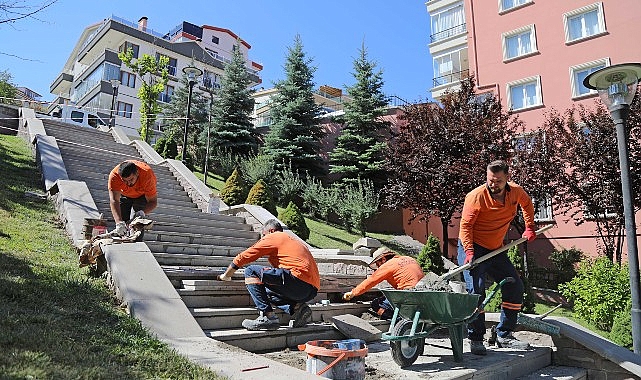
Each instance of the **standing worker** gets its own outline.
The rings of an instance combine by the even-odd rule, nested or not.
[[[275,219],[270,219],[264,223],[261,233],[261,239],[256,243],[236,256],[223,275],[218,276],[219,280],[230,281],[234,272],[241,267],[254,261],[266,255],[272,267],[261,265],[248,265],[244,271],[245,283],[254,303],[260,314],[258,318],[251,320],[246,318],[241,325],[248,330],[274,330],[279,328],[280,322],[272,307],[272,304],[289,314],[293,320],[293,327],[301,327],[306,325],[310,319],[312,312],[306,302],[314,298],[320,287],[320,277],[317,265],[309,249],[299,240],[285,233],[280,223]]]
[[[116,226],[114,232],[118,235],[122,236],[126,235],[127,229],[126,223],[130,220],[131,211],[132,207],[134,211],[134,218],[138,216],[143,217],[152,212],[157,206],[157,191],[156,187],[157,181],[155,174],[149,165],[145,162],[133,160],[127,160],[115,166],[109,174],[108,187],[110,202],[110,207]]]
[[[383,281],[387,281],[393,288],[402,290],[414,287],[424,276],[423,270],[414,258],[407,256],[402,256],[388,248],[384,246],[374,251],[373,258],[369,266],[376,271],[350,291],[343,295],[343,300],[350,300],[355,297],[364,293]],[[392,318],[394,309],[384,295],[373,300],[370,305],[380,318],[388,320]]]
[[[458,247],[458,264],[464,265],[502,246],[506,234],[512,221],[516,215],[518,206],[522,209],[526,227],[523,237],[532,242],[536,237],[534,221],[534,208],[530,198],[523,188],[507,180],[509,168],[506,162],[499,160],[490,163],[487,167],[487,179],[485,184],[478,187],[466,195],[461,217]],[[508,277],[513,277],[515,282],[506,284],[501,288],[502,299],[500,321],[496,328],[498,347],[521,349],[528,349],[530,344],[517,339],[512,335],[523,300],[524,285],[506,252],[503,252],[481,263],[468,271],[463,271],[468,292],[480,295],[479,304],[484,300],[486,287],[486,273],[497,283]],[[478,355],[486,355],[486,349],[483,343],[483,337],[485,333],[485,315],[481,312],[476,319],[468,324],[468,337],[471,342],[471,353]]]

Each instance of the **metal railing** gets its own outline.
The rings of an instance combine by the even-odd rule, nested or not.
[[[430,35],[430,42],[434,42],[448,38],[455,35],[461,34],[466,32],[466,23],[457,25],[451,28],[446,29],[442,31],[434,33]]]
[[[434,87],[448,84],[457,82],[461,80],[469,77],[469,69],[468,69],[457,72],[455,72],[440,76],[433,79],[433,83]]]

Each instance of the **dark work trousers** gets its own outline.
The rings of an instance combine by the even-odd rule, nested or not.
[[[260,265],[250,265],[245,268],[244,273],[246,279],[252,277],[260,280],[261,284],[246,284],[248,290],[257,309],[262,312],[266,312],[273,311],[272,305],[276,306],[285,312],[290,315],[293,313],[295,305],[306,302],[314,298],[317,294],[317,289],[313,286],[293,276],[288,269],[267,267]]]
[[[144,195],[140,197],[136,198],[129,198],[121,195],[120,200],[120,206],[121,216],[122,220],[128,222],[131,218],[131,210],[137,211],[142,210],[146,207],[147,203],[146,197]],[[143,240],[144,234],[144,229],[140,236],[135,240],[139,242]]]
[[[391,320],[394,312],[394,308],[384,295],[371,301],[371,307],[376,314],[382,319],[387,320]]]
[[[486,274],[489,274],[497,283],[508,277],[513,277],[516,282],[504,284],[501,290],[502,302],[500,320],[496,330],[498,336],[503,337],[507,336],[515,328],[518,312],[523,301],[524,285],[514,266],[509,259],[506,252],[502,252],[496,256],[481,263],[470,270],[463,272],[468,293],[476,294],[480,294],[479,305],[485,300],[486,282]],[[473,341],[482,341],[485,333],[485,316],[482,311],[476,319],[468,324],[468,338]],[[474,258],[480,257],[492,251],[477,244],[474,244]],[[465,258],[465,252],[460,239],[458,242],[458,264],[463,266]]]

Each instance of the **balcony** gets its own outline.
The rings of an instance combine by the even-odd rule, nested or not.
[[[436,77],[433,79],[433,83],[434,87],[436,87],[458,82],[464,79],[469,77],[469,70],[468,69],[457,72],[450,73],[442,76]]]
[[[432,43],[446,39],[450,37],[458,35],[466,32],[466,23],[464,23],[453,27],[430,35],[430,39],[431,43]]]
[[[165,103],[170,103],[171,101],[172,96],[168,94],[164,93],[160,93],[159,95],[158,93],[158,101]]]

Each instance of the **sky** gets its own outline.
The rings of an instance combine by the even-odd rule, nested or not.
[[[20,20],[13,23],[0,23],[0,71],[9,71],[15,85],[29,88],[42,95],[42,100],[49,101],[55,97],[49,93],[49,86],[60,72],[82,32],[87,27],[113,15],[134,22],[144,16],[148,17],[148,28],[165,34],[183,21],[201,26],[208,25],[229,29],[251,45],[248,58],[263,65],[261,86],[268,88],[285,77],[283,65],[296,35],[300,35],[304,52],[316,68],[313,79],[316,86],[327,85],[340,88],[354,84],[353,63],[364,44],[369,60],[375,62],[382,73],[384,84],[383,90],[386,95],[395,95],[410,102],[429,99],[432,79],[432,64],[429,52],[429,19],[424,0],[327,0],[323,1],[297,0],[197,0],[185,1],[111,0],[107,1],[59,0],[54,4],[30,18]],[[22,5],[40,5],[46,0],[21,0]],[[6,16],[0,13],[0,20],[5,20]]]

